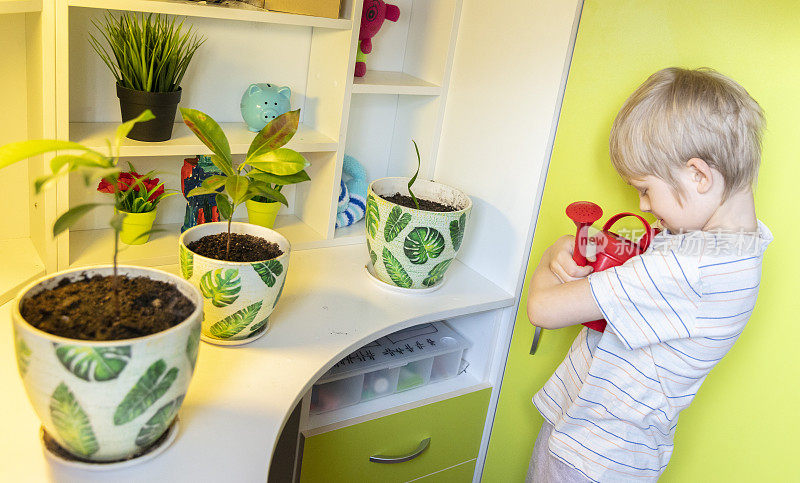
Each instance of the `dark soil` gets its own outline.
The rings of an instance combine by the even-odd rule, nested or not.
[[[47,431],[41,428],[42,435],[42,439],[46,448],[52,453],[65,460],[99,465],[117,463],[137,458],[145,455],[156,449],[168,438],[169,434],[177,420],[177,418],[163,434],[163,435],[150,445],[127,458],[115,460],[99,462],[78,457],[67,451],[52,438]]]
[[[450,212],[459,211],[459,208],[420,198],[416,198],[420,205],[419,209],[424,211],[439,212]],[[390,196],[380,196],[384,199],[393,203],[412,209],[417,209],[412,198],[409,196],[403,195],[398,192]]]
[[[231,233],[230,250],[229,256],[226,258],[227,232],[212,235],[208,235],[188,244],[188,248],[193,252],[205,257],[223,261],[240,262],[254,262],[267,260],[275,258],[283,254],[277,243],[270,242],[260,237],[245,234]]]
[[[26,321],[38,329],[51,334],[72,339],[101,341],[110,340],[121,340],[145,336],[166,330],[185,320],[195,309],[194,304],[176,288],[168,283],[147,278],[118,276],[119,312],[114,304],[112,276],[97,275],[73,282],[64,278],[55,289],[43,291],[23,301],[19,310]]]

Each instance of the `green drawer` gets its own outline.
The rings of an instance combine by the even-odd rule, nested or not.
[[[403,482],[420,478],[424,481],[430,481],[437,475],[452,477],[446,481],[470,481],[475,462],[460,464],[477,457],[491,392],[489,388],[377,419],[306,438],[304,444],[302,465],[300,478],[301,482],[343,482],[362,481]],[[370,462],[371,455],[389,455],[396,456],[410,454],[426,437],[431,439],[427,449],[417,457],[407,462],[388,464]],[[462,478],[464,471],[469,471],[470,476],[466,480]]]
[[[449,467],[410,481],[416,483],[472,483],[476,464],[476,458],[468,461]]]

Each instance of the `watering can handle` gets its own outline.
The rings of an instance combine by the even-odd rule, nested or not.
[[[646,251],[652,240],[653,230],[648,222],[641,216],[633,213],[624,212],[612,216],[603,226],[602,231],[604,232],[609,231],[614,224],[621,219],[630,216],[635,217],[641,221],[646,231],[639,241],[638,244],[642,252]]]

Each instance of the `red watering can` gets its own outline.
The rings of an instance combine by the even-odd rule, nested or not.
[[[646,251],[657,231],[652,229],[648,222],[641,216],[631,213],[624,212],[613,216],[603,225],[601,232],[591,237],[588,236],[589,227],[603,216],[602,208],[594,203],[585,201],[571,203],[566,209],[566,214],[577,226],[573,259],[580,266],[590,265],[595,273],[609,268],[621,265],[629,259]],[[636,217],[644,225],[645,233],[637,243],[610,231],[611,227],[619,220],[630,216]],[[606,324],[605,319],[599,319],[594,321],[583,323],[586,327],[600,332],[604,331]],[[586,248],[590,240],[596,245],[597,249],[595,262],[590,262],[585,258]]]

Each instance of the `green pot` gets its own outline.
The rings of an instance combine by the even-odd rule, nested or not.
[[[156,217],[156,208],[151,211],[143,213],[133,213],[121,212],[126,215],[122,223],[122,228],[120,234],[121,241],[129,245],[138,245],[145,244],[149,239],[149,234],[142,235],[151,231]]]
[[[169,427],[176,416],[188,389],[197,358],[203,307],[201,294],[196,288],[178,276],[150,268],[118,266],[119,275],[140,276],[170,283],[195,304],[195,311],[182,322],[166,330],[139,338],[111,341],[91,341],[65,338],[44,332],[27,323],[20,314],[19,307],[23,300],[43,290],[57,286],[63,280],[78,280],[95,275],[109,276],[114,272],[111,265],[67,270],[40,279],[23,288],[12,305],[12,322],[18,370],[32,406],[46,431],[64,449],[78,457],[99,462],[129,458],[158,439]],[[20,435],[8,435],[10,442]]]
[[[248,343],[264,335],[269,327],[269,318],[282,293],[287,274],[291,247],[288,240],[276,231],[248,223],[232,222],[230,232],[257,236],[278,244],[284,254],[274,259],[255,262],[234,262],[212,259],[195,253],[188,249],[189,244],[206,236],[227,232],[227,222],[215,222],[198,225],[185,231],[179,238],[180,262],[182,276],[201,290],[204,302],[204,319],[202,325],[202,340],[216,345],[239,345]]]
[[[279,202],[267,202],[269,203],[255,201],[251,199],[245,202],[248,214],[249,223],[268,228],[273,228],[278,213],[281,205]]]
[[[383,282],[403,288],[426,289],[441,283],[447,270],[461,247],[465,229],[472,205],[471,199],[461,191],[443,184],[418,179],[412,188],[417,197],[460,208],[452,212],[433,212],[404,207],[383,199],[381,195],[408,194],[408,178],[382,178],[372,182],[368,189],[366,216],[366,235],[372,273]]]

